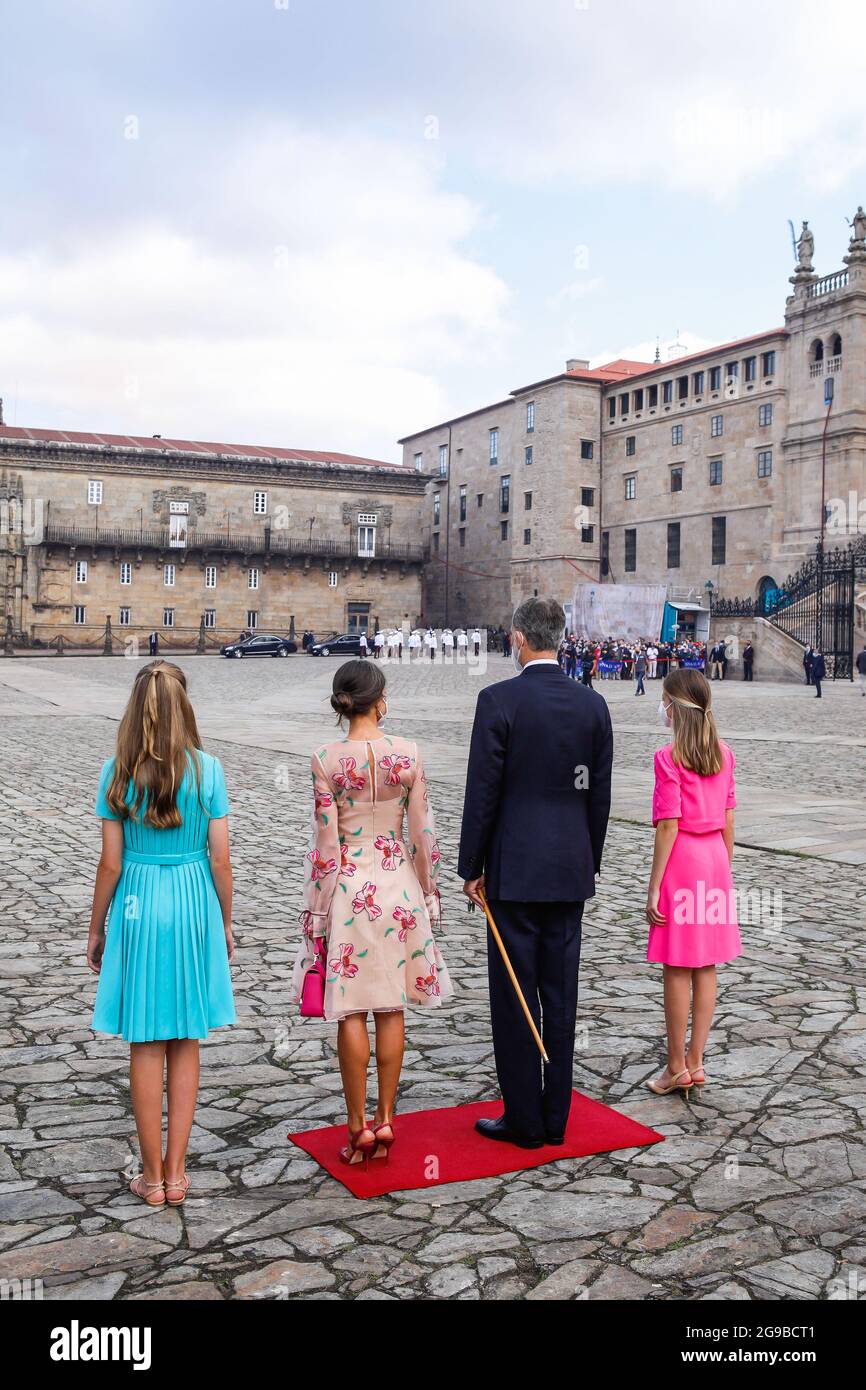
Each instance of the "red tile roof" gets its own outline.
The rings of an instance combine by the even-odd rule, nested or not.
[[[614,381],[652,370],[654,366],[660,365],[638,361],[632,361],[625,359],[617,359],[598,368],[592,369],[574,369],[566,372],[565,376],[583,379],[609,381]]]
[[[60,429],[32,429],[3,425],[0,429],[0,444],[3,440],[52,444],[67,444],[82,448],[105,447],[121,450],[145,451],[162,455],[189,454],[210,457],[226,456],[247,459],[280,460],[319,463],[337,463],[374,468],[398,469],[404,472],[408,471],[403,465],[336,452],[288,449],[279,447],[182,440],[162,437],[67,431]]]
[[[711,346],[697,352],[651,364],[628,362],[619,359],[603,366],[590,373],[574,372],[566,375],[585,375],[606,377],[613,381],[629,376],[657,372],[675,371],[682,364],[721,355],[774,337],[787,336],[787,329],[777,328],[718,345]]]

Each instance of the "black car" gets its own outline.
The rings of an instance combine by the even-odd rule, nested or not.
[[[261,656],[284,657],[297,651],[297,644],[292,640],[275,635],[257,634],[225,645],[221,649],[221,655],[240,659],[247,656]]]
[[[308,648],[309,654],[317,656],[340,655],[360,655],[360,634],[334,634],[329,637],[314,643]]]

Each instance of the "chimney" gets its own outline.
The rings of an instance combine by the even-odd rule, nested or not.
[[[572,358],[567,360],[565,369],[569,372],[589,369],[589,359],[582,359]]]
[[[3,412],[3,401],[0,397],[0,426],[4,425]]]

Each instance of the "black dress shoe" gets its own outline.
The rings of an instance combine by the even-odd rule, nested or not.
[[[542,1147],[545,1141],[541,1139],[532,1139],[515,1133],[508,1128],[503,1117],[496,1119],[489,1119],[483,1118],[476,1121],[475,1130],[485,1138],[508,1143],[527,1149],[534,1149]]]
[[[564,1145],[565,1139],[564,1135],[558,1136],[546,1136],[545,1140],[545,1144],[551,1146],[560,1146]]]

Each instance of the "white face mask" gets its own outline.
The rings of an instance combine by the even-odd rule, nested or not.
[[[664,701],[661,700],[658,707],[658,715],[661,722],[667,727],[671,727],[671,717],[669,709],[665,705]]]
[[[377,717],[378,725],[381,727],[386,720],[388,715],[388,709],[386,703],[384,713],[380,713],[377,709]]]
[[[523,668],[519,658],[519,648],[516,642],[513,642],[511,649],[511,657],[513,665],[518,673],[522,673]]]

